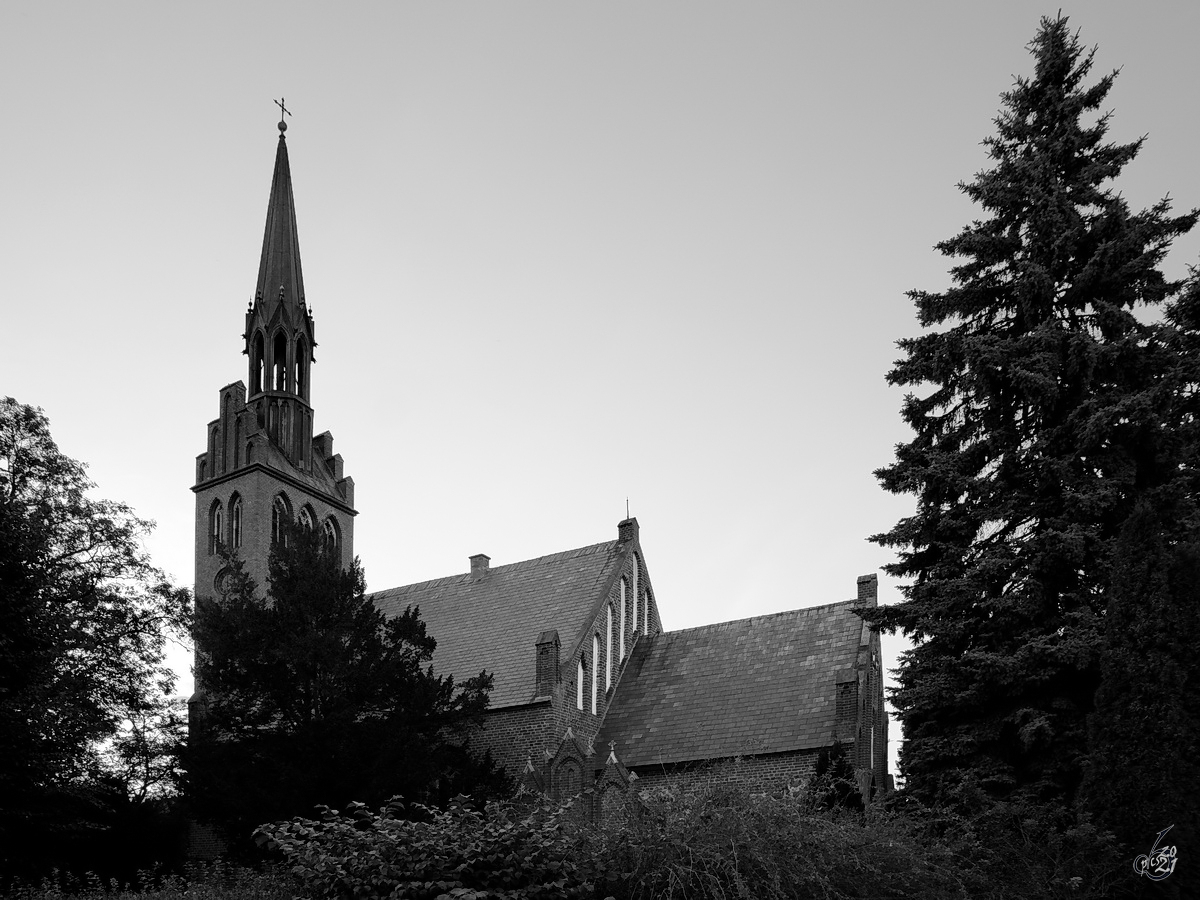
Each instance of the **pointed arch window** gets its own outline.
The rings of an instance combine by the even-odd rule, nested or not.
[[[599,648],[600,642],[598,633],[593,635],[592,650],[591,683],[591,714],[596,716],[598,707],[597,699],[598,691],[598,670]]]
[[[272,351],[273,377],[273,386],[276,391],[283,391],[287,389],[287,342],[283,333],[279,332],[274,339]]]
[[[251,353],[251,394],[262,393],[263,387],[265,344],[263,334],[259,331],[254,336]]]
[[[626,630],[627,622],[628,590],[627,579],[623,576],[620,581],[619,634],[619,658],[623,661],[626,654]]]
[[[230,530],[231,546],[235,549],[240,548],[242,541],[242,502],[239,494],[234,494],[230,504]]]
[[[275,496],[272,505],[272,545],[278,544],[282,541],[286,547],[287,528],[291,523],[292,517],[290,504],[285,496],[281,493]]]
[[[638,567],[638,558],[634,554],[634,567],[632,575],[631,604],[631,636],[636,637],[638,630],[639,604]]]
[[[336,520],[333,516],[328,516],[323,523],[323,534],[325,547],[327,551],[337,554],[340,543],[340,530]]]
[[[612,686],[612,669],[613,647],[612,633],[613,631],[613,609],[611,601],[607,604],[606,619],[607,617],[606,637],[606,651],[605,684],[606,690]]]
[[[644,598],[642,614],[642,635],[648,635],[649,631],[649,611],[652,598],[650,590],[646,590]]]
[[[209,546],[208,551],[209,555],[215,554],[223,542],[223,514],[222,503],[218,500],[214,500],[210,509],[209,538]]]
[[[583,657],[581,657],[577,664],[576,693],[577,709],[584,710],[584,682],[586,675]]]
[[[315,527],[315,516],[310,506],[307,504],[301,508],[298,519],[300,526],[307,532],[312,532]]]
[[[555,789],[558,795],[556,799],[565,800],[579,794],[582,788],[582,777],[579,763],[572,759],[567,759],[560,763],[554,774]]]
[[[294,375],[293,381],[295,388],[295,393],[302,399],[307,399],[308,381],[307,375],[308,361],[307,341],[302,336],[297,339],[295,346]]]

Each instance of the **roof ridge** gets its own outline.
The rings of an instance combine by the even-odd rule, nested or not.
[[[510,571],[517,567],[535,564],[540,564],[593,554],[614,546],[620,542],[613,540],[590,545],[496,566],[489,569],[489,574]],[[417,589],[448,584],[471,579],[470,571],[379,590],[367,593],[367,597],[374,598],[386,594],[409,592]]]
[[[658,636],[667,637],[692,632],[711,630],[742,623],[759,621],[813,611],[841,606],[852,608],[857,605],[857,600],[845,600],[831,603],[780,611],[773,613],[730,620],[687,628],[660,632]]]

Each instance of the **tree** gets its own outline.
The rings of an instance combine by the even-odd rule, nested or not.
[[[126,504],[92,499],[84,466],[62,454],[52,439],[44,412],[4,397],[0,405],[0,557],[0,848],[0,870],[29,869],[55,851],[46,837],[86,825],[91,810],[105,806],[94,798],[104,773],[101,745],[119,734],[123,724],[170,693],[174,676],[163,660],[169,635],[186,636],[190,611],[188,592],[173,588],[140,547],[153,523],[137,518]]]
[[[1113,546],[1137,502],[1179,477],[1179,436],[1170,425],[1175,398],[1168,375],[1180,362],[1162,328],[1133,315],[1139,305],[1157,309],[1181,290],[1158,269],[1173,239],[1194,227],[1197,212],[1171,217],[1168,199],[1136,214],[1109,185],[1142,145],[1105,143],[1109,115],[1098,113],[1117,73],[1084,85],[1094,61],[1062,18],[1044,19],[1030,47],[1036,71],[1004,94],[995,134],[984,142],[994,166],[960,188],[988,214],[936,248],[956,261],[947,291],[911,291],[925,334],[898,342],[905,355],[887,376],[890,383],[918,389],[904,399],[903,416],[917,436],[896,448],[896,461],[875,473],[887,491],[916,495],[916,512],[872,540],[899,550],[889,573],[910,580],[903,603],[871,611],[870,619],[887,630],[901,629],[916,641],[901,663],[894,701],[907,735],[901,762],[911,791],[925,800],[949,800],[965,807],[1004,799],[1072,802],[1078,788],[1087,751],[1087,721],[1097,691]]]
[[[1178,539],[1180,529],[1173,515],[1182,504],[1175,502],[1161,510],[1144,501],[1131,515],[1115,547],[1112,583],[1105,620],[1105,644],[1095,710],[1090,720],[1091,745],[1084,786],[1087,808],[1104,828],[1118,836],[1128,860],[1147,852],[1158,831],[1171,826],[1169,843],[1191,848],[1200,832],[1200,759],[1195,755],[1200,735],[1200,702],[1194,697],[1200,678],[1196,613],[1200,605],[1200,542]]]
[[[265,822],[311,813],[316,804],[341,805],[354,800],[379,805],[398,793],[412,800],[435,801],[473,790],[496,793],[506,789],[505,777],[494,769],[489,756],[476,757],[468,739],[487,707],[491,676],[484,673],[456,685],[452,676],[436,677],[429,664],[436,645],[414,607],[388,620],[365,595],[364,575],[357,559],[344,571],[333,553],[324,553],[323,535],[298,527],[273,547],[269,561],[269,592],[264,599],[236,556],[226,554],[231,572],[224,598],[198,600],[196,621],[197,681],[203,689],[205,710],[192,735],[187,759],[189,790],[200,818],[221,826],[232,840],[246,846],[253,828]]]

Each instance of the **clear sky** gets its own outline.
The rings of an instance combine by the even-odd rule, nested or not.
[[[1057,4],[885,3],[6,3],[0,5],[0,392],[45,409],[62,451],[88,463],[100,495],[126,501],[159,524],[147,549],[181,584],[192,581],[195,464],[222,385],[246,377],[241,318],[255,286],[282,94],[292,112],[288,136],[307,295],[318,325],[312,392],[317,431],[331,429],[357,491],[356,547],[372,590],[467,571],[469,554],[489,553],[493,566],[614,538],[628,496],[665,627],[674,629],[852,598],[857,575],[879,571],[892,555],[865,540],[913,510],[912,498],[885,495],[871,475],[909,435],[898,416],[901,394],[884,383],[899,339],[918,331],[907,289],[945,287],[948,262],[931,249],[978,214],[954,186],[987,165],[980,140],[992,132],[1000,93],[1033,67],[1025,45]],[[1110,99],[1114,140],[1149,139],[1118,185],[1136,209],[1169,194],[1180,210],[1200,205],[1197,171],[1200,4],[1062,3],[1097,57],[1097,73],[1123,68]],[[1178,242],[1165,267],[1175,277],[1200,260],[1200,235]],[[899,600],[898,584],[881,573],[881,602]],[[892,659],[903,641],[884,637]]]

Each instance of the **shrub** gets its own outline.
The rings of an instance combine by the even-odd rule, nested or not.
[[[270,868],[259,871],[219,863],[213,864],[189,864],[183,874],[148,871],[138,872],[136,884],[122,883],[115,879],[103,879],[94,873],[78,876],[67,873],[56,873],[37,884],[12,883],[3,895],[21,900],[149,900],[293,900],[292,881],[286,873]]]
[[[492,802],[481,811],[471,807],[466,796],[458,796],[444,812],[415,803],[406,809],[396,798],[378,813],[371,813],[364,804],[351,804],[344,814],[325,808],[320,820],[300,819],[264,826],[256,831],[255,840],[264,848],[282,853],[293,873],[313,896],[331,898],[362,898],[385,897],[401,900],[513,900],[524,897],[551,900],[591,897],[592,887],[581,875],[573,854],[574,842],[559,821],[567,807],[539,801],[524,806]]]
[[[972,819],[927,808],[901,794],[870,803],[861,811],[829,804],[830,797],[841,797],[837,785],[819,780],[812,790],[783,790],[743,781],[674,782],[642,792],[640,812],[581,835],[582,855],[600,898],[610,895],[618,900],[705,900],[740,898],[771,900],[920,897],[924,900],[1027,898],[1090,900],[1112,895],[1115,868],[1128,867],[1105,836],[1052,810],[1029,806],[996,809]]]
[[[643,792],[641,813],[595,831],[586,840],[598,896],[611,895],[619,900],[700,900],[750,897],[771,900],[802,898],[961,898],[983,894],[984,883],[969,855],[973,844],[931,840],[930,828],[873,803],[864,813],[840,808],[822,809],[826,791],[769,791],[742,784],[700,783],[690,787],[675,783]]]

